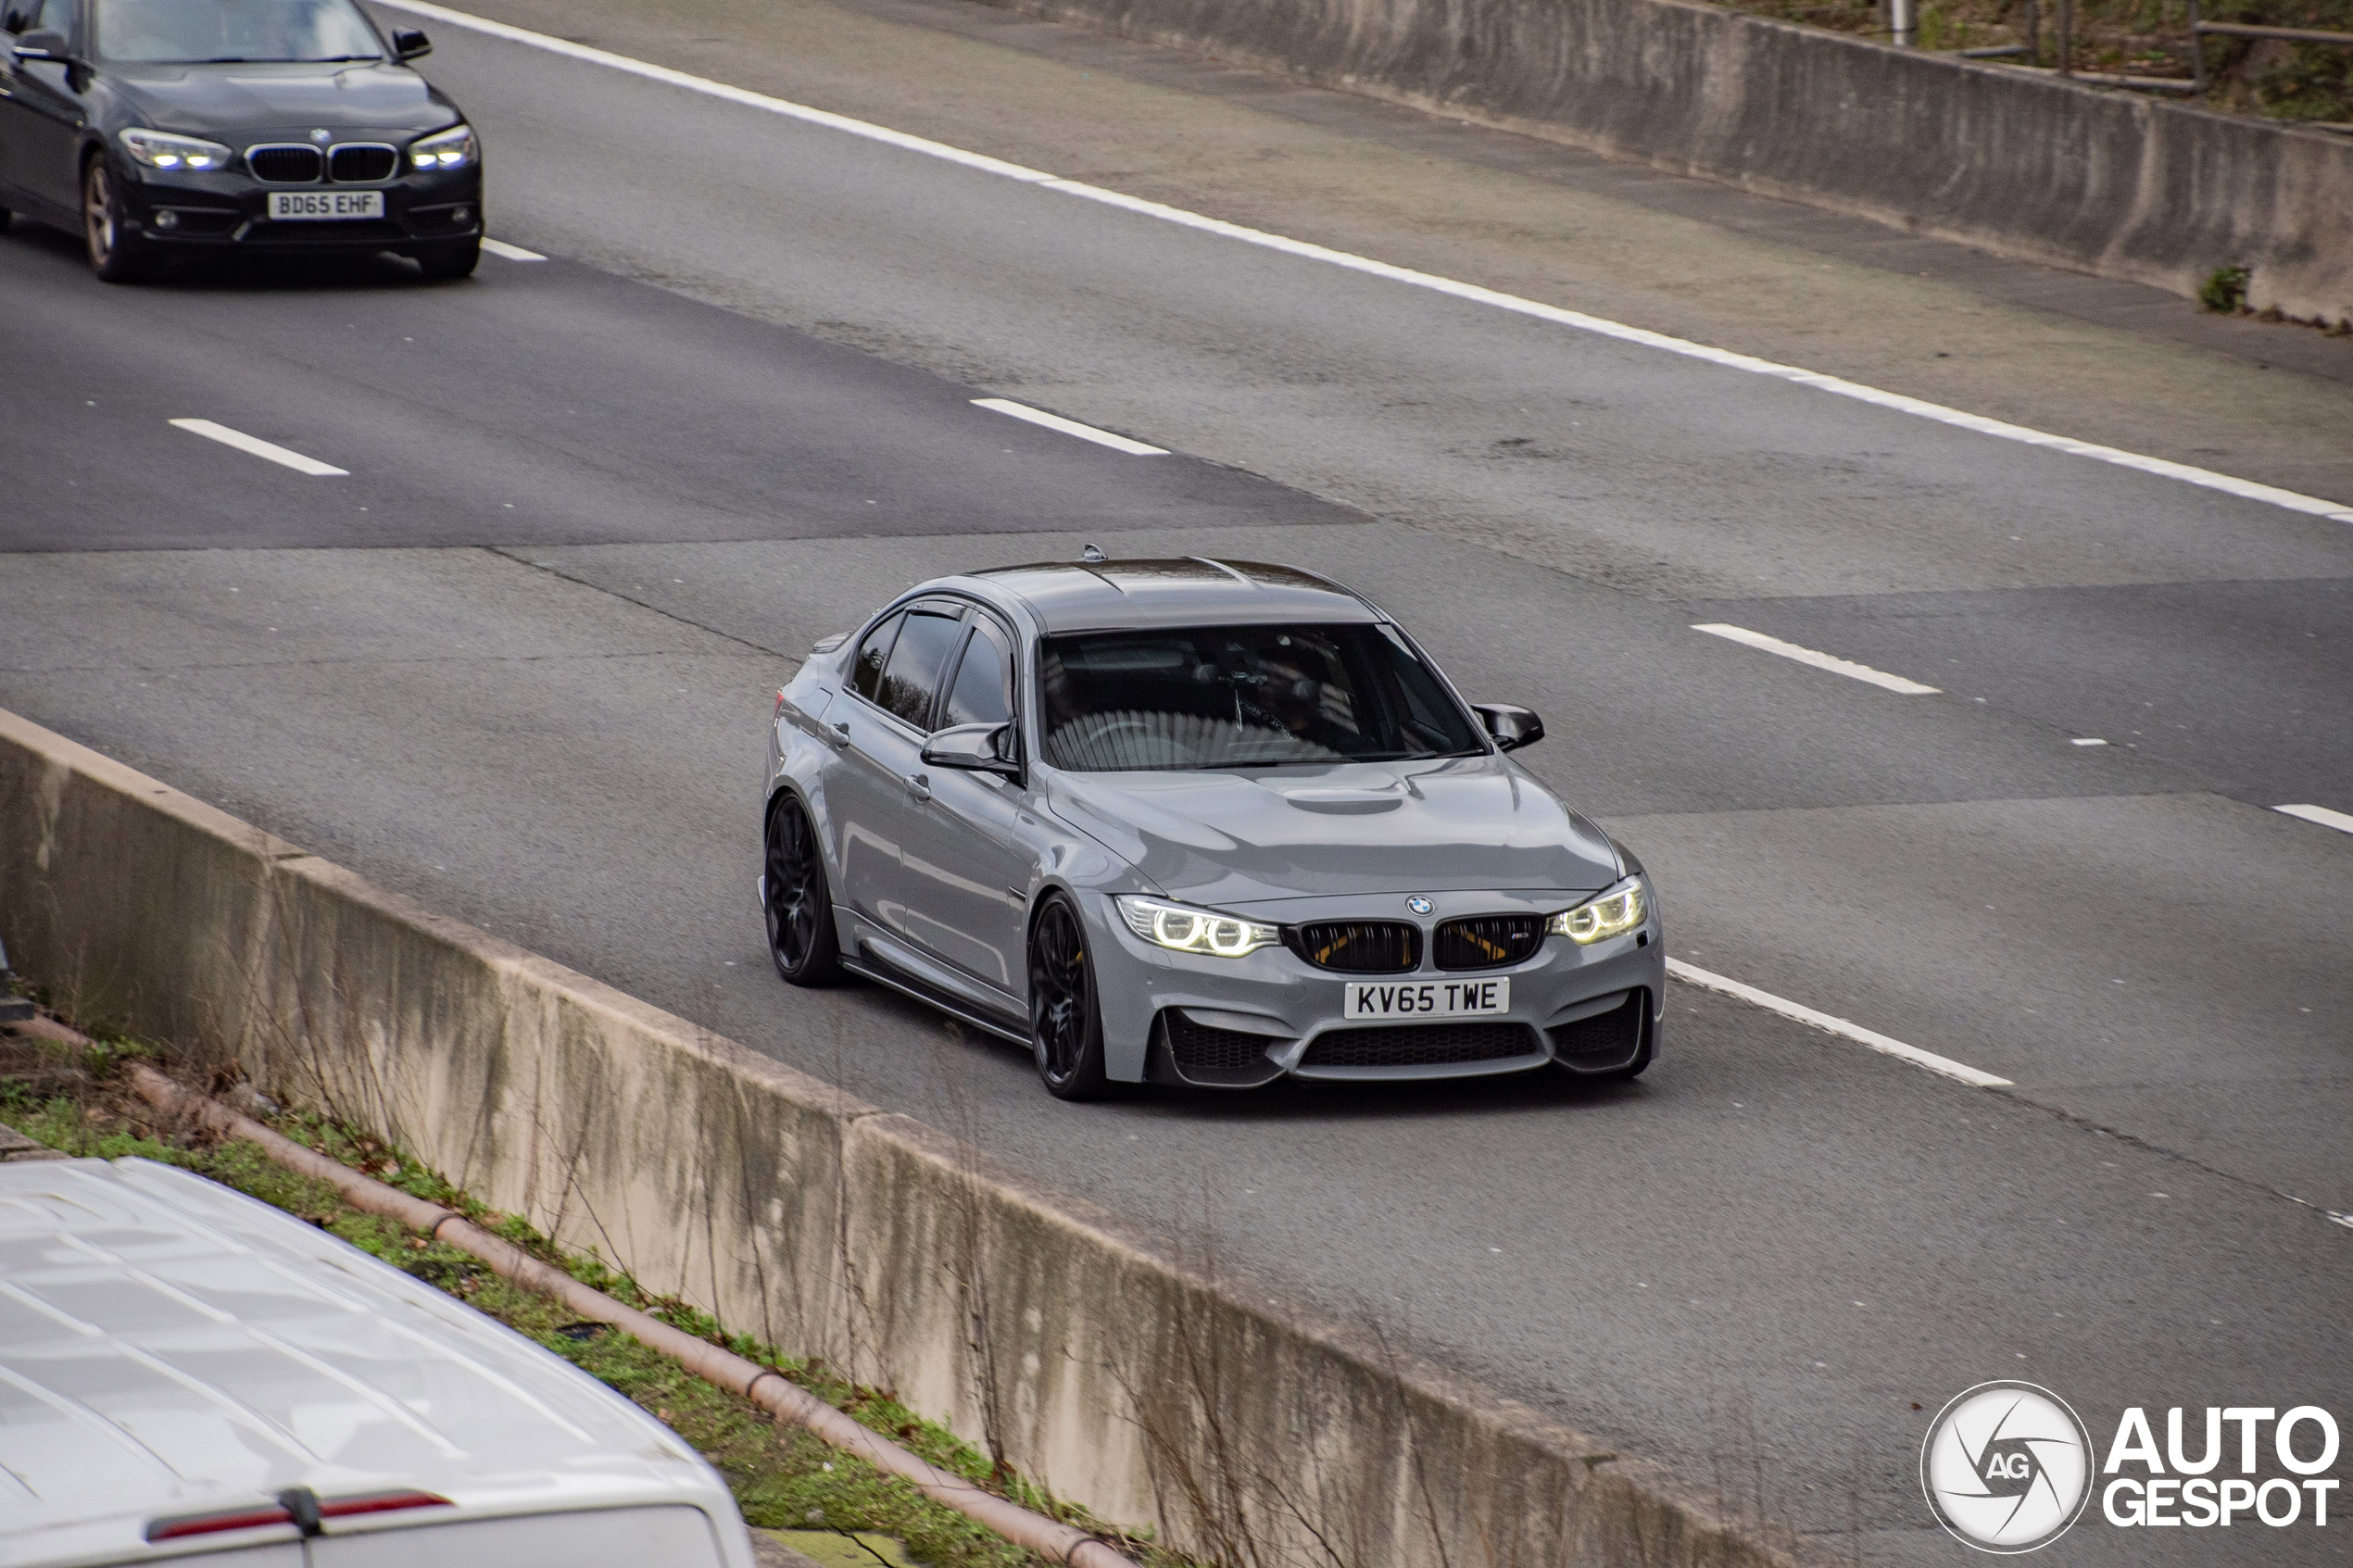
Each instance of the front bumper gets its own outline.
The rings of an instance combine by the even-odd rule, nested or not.
[[[1429,933],[1440,922],[1464,915],[1554,911],[1578,903],[1584,893],[1435,894],[1429,916],[1402,915],[1402,897],[1302,899],[1236,911],[1266,921],[1409,919],[1425,928],[1423,968],[1408,975],[1352,976],[1316,968],[1283,947],[1270,947],[1239,960],[1170,952],[1132,935],[1106,895],[1088,897],[1108,1069],[1114,1078],[1236,1088],[1260,1086],[1280,1077],[1355,1081],[1438,1080],[1521,1072],[1554,1064],[1572,1073],[1605,1073],[1633,1065],[1657,1050],[1665,986],[1663,926],[1655,902],[1643,927],[1587,947],[1553,935],[1525,962],[1498,969],[1447,972],[1431,965]],[[1510,1008],[1474,1019],[1376,1022],[1344,1018],[1344,989],[1352,981],[1462,981],[1510,978]]]
[[[388,181],[354,184],[268,185],[238,170],[166,173],[138,166],[124,166],[120,190],[125,227],[141,241],[163,251],[303,255],[393,251],[406,254],[482,235],[482,169],[478,162],[465,169],[409,173]],[[283,191],[382,191],[384,215],[381,219],[272,221],[268,216],[270,193]]]

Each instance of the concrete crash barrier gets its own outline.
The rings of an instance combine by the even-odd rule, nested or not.
[[[1869,218],[2003,254],[2193,294],[2218,267],[2247,267],[2249,304],[2329,322],[2353,319],[2353,139],[1895,46],[1680,0],[1014,0],[988,3],[1164,44]]]
[[[396,1139],[478,1196],[749,1333],[885,1388],[1104,1519],[1154,1524],[1171,1542],[1237,1567],[1564,1568],[1571,1564],[1761,1568],[1808,1557],[1650,1464],[1619,1458],[1531,1411],[1403,1354],[1376,1333],[1277,1302],[1164,1239],[1009,1170],[941,1132],[878,1109],[544,959],[429,910],[17,716],[0,711],[0,940],[77,1017],[153,1038]]]

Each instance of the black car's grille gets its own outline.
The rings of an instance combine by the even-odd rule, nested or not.
[[[1331,922],[1285,928],[1285,944],[1306,962],[1326,970],[1354,973],[1388,973],[1411,972],[1420,963],[1420,932],[1410,923],[1387,922]]]
[[[348,144],[333,147],[329,161],[331,178],[339,182],[365,182],[390,179],[397,167],[398,154],[390,145]]]
[[[1638,989],[1629,993],[1622,1005],[1609,1012],[1547,1029],[1555,1058],[1570,1066],[1588,1071],[1604,1070],[1630,1063],[1641,1048],[1642,1028],[1648,1007],[1648,990]]]
[[[1515,914],[1475,917],[1446,922],[1437,928],[1434,944],[1435,961],[1441,970],[1471,970],[1499,967],[1518,963],[1534,955],[1543,940],[1544,922],[1541,916]]]
[[[247,162],[256,179],[265,182],[288,184],[315,182],[321,179],[324,160],[318,148],[300,144],[258,146],[248,150]]]
[[[1266,1036],[1213,1027],[1194,1022],[1180,1011],[1172,1009],[1164,1014],[1170,1051],[1179,1069],[1189,1073],[1235,1072],[1268,1065],[1265,1052],[1271,1040]]]
[[[1533,1054],[1535,1047],[1528,1026],[1514,1023],[1458,1023],[1348,1029],[1327,1032],[1315,1039],[1301,1061],[1301,1067],[1352,1067],[1427,1066],[1492,1060]]]

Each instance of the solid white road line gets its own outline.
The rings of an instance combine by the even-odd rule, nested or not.
[[[1774,378],[1997,438],[2082,457],[2334,521],[2353,523],[2353,505],[2304,495],[2175,462],[2015,425],[1837,378],[1707,345],[1167,207],[856,119],[434,5],[425,0],[384,0],[396,8],[489,35],[1013,180],[1240,242],[1730,369]]]
[[[1665,965],[1672,977],[1743,1000],[1800,1022],[1815,1027],[1978,1087],[2009,1087],[2013,1082],[1924,1050],[1743,984],[1701,969],[1669,957]]]
[[[168,421],[170,425],[312,476],[347,476],[347,470],[322,462],[238,431],[202,419],[174,419]]]
[[[485,236],[479,242],[483,250],[510,261],[523,262],[539,262],[547,259],[545,256],[510,244]]]
[[[1856,679],[1904,695],[1936,695],[1940,689],[1736,626],[1720,623],[1695,624],[1692,629],[1818,669]]]
[[[1003,398],[973,398],[974,405],[1108,447],[1130,455],[1168,455],[1166,450]]]
[[[2279,812],[2353,834],[2353,815],[2309,804],[2292,804],[2273,808]]]

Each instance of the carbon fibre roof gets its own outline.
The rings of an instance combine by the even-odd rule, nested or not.
[[[1183,558],[1122,560],[1043,562],[979,571],[965,575],[1022,601],[1048,633],[1179,624],[1301,622],[1369,622],[1384,619],[1377,608],[1359,596],[1313,573],[1282,564]]]

